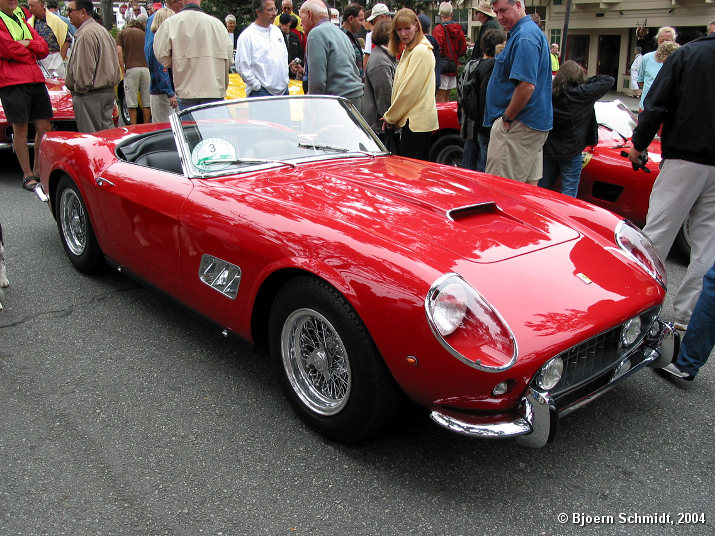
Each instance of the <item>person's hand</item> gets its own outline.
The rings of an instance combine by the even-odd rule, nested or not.
[[[178,101],[176,95],[169,97],[169,103],[172,108],[177,108],[178,106]]]
[[[640,156],[641,158],[642,151],[638,151],[635,147],[632,147],[629,152],[628,157],[631,162],[635,164],[641,165]]]
[[[292,63],[289,65],[289,69],[291,73],[298,77],[302,77],[304,72],[304,67],[297,63]]]
[[[28,47],[30,43],[30,40],[24,39],[17,42],[23,45],[21,46]]]

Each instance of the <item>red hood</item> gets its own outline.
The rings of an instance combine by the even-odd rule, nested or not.
[[[443,255],[447,249],[457,256],[478,263],[491,263],[579,238],[579,232],[552,217],[548,211],[525,200],[522,184],[446,166],[436,168],[434,164],[394,157],[354,160],[348,164],[351,173],[346,173],[346,161],[326,163],[293,173],[274,174],[266,186],[251,191],[257,193],[262,191],[273,198],[285,199],[300,205],[295,210],[316,212],[315,218],[328,218],[346,223],[400,245],[413,244],[415,248],[425,247],[424,255]],[[227,179],[240,188],[243,182]],[[415,244],[415,237],[421,237],[423,244]],[[439,250],[426,247],[427,243],[438,246]]]

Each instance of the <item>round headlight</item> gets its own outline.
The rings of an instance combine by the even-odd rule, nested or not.
[[[432,311],[434,323],[436,327],[442,336],[447,336],[454,332],[460,325],[465,317],[467,309],[467,294],[465,288],[458,284],[452,283],[441,289],[434,299]]]
[[[548,362],[541,368],[538,379],[538,385],[545,390],[549,390],[555,387],[561,379],[564,367],[562,357],[555,357]]]
[[[623,325],[621,335],[621,340],[624,346],[629,346],[636,342],[641,332],[641,321],[640,317],[636,317],[629,320]]]

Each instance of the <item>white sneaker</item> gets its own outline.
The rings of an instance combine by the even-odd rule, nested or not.
[[[687,381],[693,381],[695,376],[689,374],[680,370],[674,363],[672,363],[661,369],[662,371],[680,379]]]

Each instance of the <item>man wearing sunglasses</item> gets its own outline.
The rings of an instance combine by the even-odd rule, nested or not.
[[[282,0],[281,5],[281,11],[277,15],[274,20],[274,25],[280,27],[280,18],[282,14],[287,14],[293,19],[297,20],[297,26],[294,28],[299,32],[303,32],[302,24],[301,20],[299,16],[293,12],[293,4],[292,0]]]
[[[67,13],[72,23],[77,29],[72,53],[67,66],[67,76],[65,82],[72,95],[73,105],[79,132],[89,133],[113,127],[112,115],[114,100],[114,87],[121,81],[121,76],[115,41],[107,30],[93,19],[94,7],[90,0],[72,0],[68,2]]]

